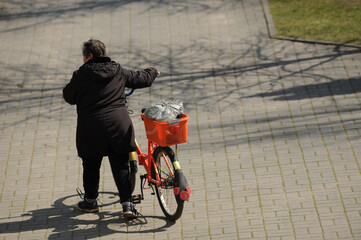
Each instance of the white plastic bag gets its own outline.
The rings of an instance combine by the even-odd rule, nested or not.
[[[147,118],[153,120],[161,122],[166,121],[172,121],[177,120],[177,116],[179,118],[183,112],[183,104],[181,100],[176,100],[170,101],[162,100],[162,101],[151,104],[151,106],[146,109],[144,113]]]

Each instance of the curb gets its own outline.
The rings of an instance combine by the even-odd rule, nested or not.
[[[276,31],[272,16],[269,9],[268,0],[260,0],[262,7],[263,12],[267,28],[267,33],[268,31],[269,38],[273,39],[290,41],[297,42],[312,44],[332,45],[338,48],[341,47],[346,47],[357,48],[361,49],[361,45],[346,44],[342,43],[333,42],[318,40],[311,40],[299,38],[288,37],[278,36],[274,36],[276,35]]]

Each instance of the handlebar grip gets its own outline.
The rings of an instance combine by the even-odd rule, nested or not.
[[[131,89],[131,91],[125,94],[126,97],[132,95],[133,94],[135,89]]]

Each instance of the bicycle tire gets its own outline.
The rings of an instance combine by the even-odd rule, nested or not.
[[[167,219],[174,221],[180,218],[183,211],[184,201],[178,198],[174,194],[174,174],[175,170],[173,164],[174,161],[177,161],[176,157],[173,151],[170,147],[157,147],[154,152],[153,155],[154,160],[157,167],[157,170],[161,178],[162,183],[159,187],[155,185],[155,189],[158,201],[162,211]],[[152,177],[155,179],[156,178],[155,169],[152,163],[151,168]],[[170,169],[166,165],[165,161],[168,161]],[[170,173],[172,170],[173,174]]]

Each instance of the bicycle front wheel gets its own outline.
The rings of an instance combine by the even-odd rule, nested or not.
[[[157,171],[159,175],[161,183],[159,187],[155,185],[156,195],[161,208],[166,218],[173,221],[179,219],[183,211],[184,201],[177,198],[174,193],[174,188],[175,184],[174,173],[175,173],[173,163],[175,160],[175,156],[173,150],[169,147],[157,147],[153,154]],[[154,168],[152,165],[152,178],[156,179]]]

